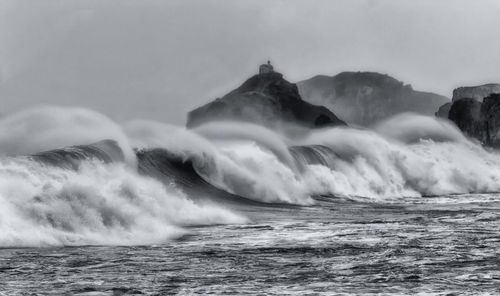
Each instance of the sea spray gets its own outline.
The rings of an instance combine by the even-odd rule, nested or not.
[[[251,132],[242,133],[233,140],[227,136],[219,136],[215,139],[205,130],[200,134],[196,131],[151,121],[135,121],[129,123],[125,129],[133,145],[145,149],[161,147],[192,162],[195,169],[206,181],[217,187],[237,195],[263,202],[276,203],[311,204],[313,201],[300,177],[293,166],[285,164],[293,159],[288,151],[282,151],[283,144],[277,144],[276,139],[265,140],[261,134],[259,141],[254,140]],[[233,128],[231,134],[239,129]],[[284,162],[280,159],[291,158]],[[277,153],[272,151],[280,151],[281,157]]]
[[[433,117],[412,113],[402,113],[379,122],[373,126],[373,130],[382,136],[400,141],[406,143],[410,143],[428,139],[438,142],[466,142],[468,140],[456,126],[451,121],[437,117]]]
[[[463,136],[458,129],[448,122],[430,117],[411,114],[401,114],[377,125],[372,130],[343,127],[337,127],[311,131],[307,137],[285,138],[264,129],[255,128],[247,123],[213,123],[193,131],[181,128],[159,124],[135,124],[136,134],[127,133],[133,139],[142,134],[149,134],[151,142],[145,147],[160,146],[191,159],[198,172],[210,183],[229,192],[264,202],[280,202],[309,204],[313,195],[333,195],[370,198],[375,201],[379,199],[398,199],[428,195],[497,192],[500,188],[497,181],[500,177],[500,158],[496,152],[489,151]],[[288,153],[283,153],[283,144],[290,145]],[[288,157],[294,159],[295,165],[289,165]],[[222,131],[218,135],[216,126]]]
[[[392,198],[399,199],[412,196],[458,194],[467,193],[496,192],[500,191],[500,157],[496,152],[488,151],[473,141],[470,141],[461,134],[449,123],[429,117],[407,114],[398,116],[378,126],[375,131],[344,128],[337,128],[314,132],[306,139],[301,142],[302,145],[325,145],[329,151],[315,149],[317,154],[323,154],[323,158],[331,158],[327,166],[312,165],[304,176],[311,191],[317,194],[329,194],[347,196],[363,196],[374,200]]]
[[[210,140],[215,141],[219,140],[234,141],[242,140],[243,141],[252,141],[262,147],[271,151],[285,164],[290,167],[294,168],[295,164],[294,160],[288,149],[290,143],[286,143],[290,140],[282,133],[275,132],[262,126],[250,123],[239,123],[223,121],[221,122],[210,122],[194,129],[195,132]]]
[[[72,107],[45,106],[24,110],[7,116],[0,119],[0,155],[12,156],[33,154],[38,152],[61,148],[74,145],[84,145],[108,139],[116,141],[122,150],[128,163],[135,164],[135,157],[127,138],[120,126],[104,115],[89,109]]]
[[[0,164],[0,240],[0,246],[39,246],[97,244],[101,245],[144,244],[161,243],[185,233],[181,226],[229,223],[243,223],[246,219],[225,209],[210,204],[196,204],[185,196],[179,189],[173,186],[167,186],[154,179],[139,175],[123,164],[104,164],[99,161],[89,161],[81,164],[78,170],[70,170],[44,164],[28,159],[1,159]]]

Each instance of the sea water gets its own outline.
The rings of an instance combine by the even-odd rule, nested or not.
[[[0,250],[0,292],[4,295],[172,295],[211,294],[216,295],[257,294],[280,295],[286,294],[309,295],[500,295],[500,195],[488,194],[417,198],[400,202],[379,202],[321,197],[314,206],[252,207],[236,210],[250,219],[247,224],[217,225],[188,228],[188,232],[175,240],[153,245],[137,246],[93,246],[26,248],[5,248]]]

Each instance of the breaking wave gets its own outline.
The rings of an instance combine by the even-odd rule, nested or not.
[[[496,192],[500,191],[500,156],[495,152],[486,150],[476,143],[467,139],[449,122],[419,115],[405,114],[391,119],[381,124],[373,131],[342,128],[326,130],[314,133],[301,142],[306,145],[322,145],[321,147],[311,146],[305,153],[316,161],[302,160],[311,164],[305,175],[315,194],[329,194],[345,196],[360,196],[374,199],[387,198],[396,199],[429,195]]]
[[[366,130],[343,127],[323,129],[291,136],[246,123],[222,122],[205,125],[193,130],[152,121],[135,121],[120,125],[93,111],[77,108],[45,107],[16,114],[0,120],[0,246],[25,246],[103,244],[142,244],[159,243],[185,233],[185,225],[232,223],[243,223],[247,219],[235,211],[250,205],[263,207],[269,204],[313,204],[317,195],[370,199],[374,202],[392,200],[404,201],[404,197],[496,192],[500,191],[500,158],[497,152],[488,150],[468,139],[448,121],[418,115],[401,114]]]
[[[271,139],[256,141],[250,132],[243,133],[234,140],[230,140],[226,137],[220,142],[223,133],[217,135],[216,139],[206,138],[194,131],[179,127],[150,121],[136,121],[129,124],[125,130],[133,145],[143,150],[162,148],[183,161],[191,163],[195,172],[208,183],[231,194],[267,203],[278,203],[311,204],[313,200],[307,191],[306,184],[302,181],[300,176],[293,166],[292,157],[287,150],[280,149],[275,139]],[[271,131],[267,130],[268,135],[274,135]]]
[[[85,108],[44,106],[43,107],[28,109],[20,112],[0,119],[0,155],[12,156],[17,155],[25,155],[37,153],[43,151],[76,145],[85,145],[107,139],[114,140],[122,150],[126,160],[133,165],[135,157],[128,140],[126,136],[119,125],[100,113]]]
[[[32,116],[17,114],[2,121],[0,143],[3,155],[0,159],[0,247],[19,246],[80,245],[96,244],[103,245],[124,245],[160,243],[187,233],[183,226],[246,222],[246,218],[214,203],[194,201],[173,183],[139,174],[136,167],[136,158],[122,130],[116,125],[111,125],[114,129],[95,130],[93,135],[91,129],[97,129],[99,124],[113,123],[103,116],[93,112],[80,109],[65,108],[43,108],[29,112]],[[85,141],[97,140],[102,136],[112,139],[89,145],[75,145]],[[56,147],[62,144],[75,146],[33,153],[40,149]],[[15,127],[14,131],[24,132],[24,135],[8,133],[8,127]],[[62,117],[49,119],[48,114]],[[26,119],[26,126],[16,126],[25,122],[20,119]],[[67,131],[57,125],[66,124]],[[36,120],[41,120],[42,124],[36,125]]]
[[[496,152],[487,150],[474,141],[469,140],[449,121],[413,114],[401,114],[377,125],[371,130],[365,130],[341,127],[310,132],[306,137],[290,138],[250,124],[224,123],[211,124],[192,131],[177,127],[148,122],[136,122],[129,126],[128,135],[133,143],[146,149],[150,147],[161,147],[192,163],[195,172],[211,185],[233,194],[264,202],[293,203],[306,205],[314,202],[311,197],[318,195],[332,195],[348,197],[362,197],[377,200],[399,199],[407,197],[472,193],[500,192],[500,157]],[[149,142],[136,136],[149,133]]]
[[[227,210],[214,205],[198,204],[189,199],[184,193],[173,185],[167,186],[154,179],[139,175],[121,163],[105,163],[95,160],[81,162],[77,170],[49,165],[29,159],[3,159],[0,164],[0,246],[28,246],[102,244],[124,245],[161,243],[184,233],[181,226],[227,223],[243,223],[245,219]]]

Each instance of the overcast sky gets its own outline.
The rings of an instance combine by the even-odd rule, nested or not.
[[[347,0],[343,1],[323,0],[275,0],[271,1],[239,0],[187,0],[171,1],[149,0],[84,0],[0,0],[0,113],[4,114],[38,104],[77,105],[93,108],[119,121],[137,118],[147,118],[180,124],[184,124],[187,111],[231,90],[257,71],[258,65],[269,58],[286,79],[296,82],[318,74],[333,75],[341,71],[380,71],[412,85],[415,89],[430,91],[449,96],[454,87],[500,81],[500,0],[463,1],[457,0]]]

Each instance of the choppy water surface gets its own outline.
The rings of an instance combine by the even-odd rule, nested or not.
[[[463,195],[448,197],[426,198],[387,203],[324,199],[309,207],[255,207],[240,210],[254,221],[248,224],[201,227],[190,227],[190,233],[175,241],[153,246],[125,246],[121,247],[95,246],[45,248],[9,248],[0,250],[0,292],[4,295],[129,295],[139,294],[154,295],[185,294],[271,294],[322,295],[343,294],[419,294],[454,295],[500,294],[500,195]]]

